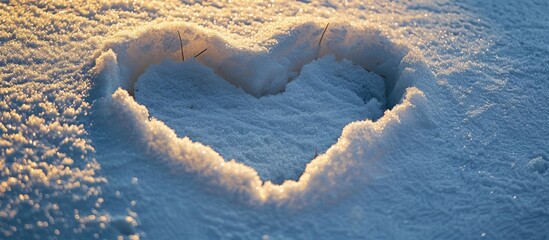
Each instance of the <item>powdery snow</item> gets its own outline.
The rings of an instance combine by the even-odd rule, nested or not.
[[[355,96],[355,102],[364,104],[363,109],[376,111],[354,118],[367,120],[347,127],[349,134],[344,129],[340,140],[329,149],[327,154],[311,160],[305,172],[297,180],[289,180],[279,185],[260,181],[257,170],[236,161],[250,161],[246,158],[227,161],[220,158],[218,153],[198,143],[194,144],[185,137],[182,142],[174,136],[174,131],[155,119],[150,120],[147,108],[138,104],[125,92],[134,93],[138,100],[149,103],[155,113],[182,131],[188,130],[187,124],[174,124],[174,108],[155,108],[154,99],[161,96],[154,89],[163,86],[157,81],[169,81],[144,73],[136,86],[133,77],[144,71],[156,59],[140,57],[148,55],[160,57],[161,49],[169,49],[171,41],[163,41],[174,25],[168,25],[154,32],[144,31],[128,40],[122,40],[117,44],[109,44],[105,53],[99,56],[95,79],[97,92],[104,93],[105,111],[113,113],[106,118],[118,118],[129,131],[138,133],[131,138],[144,139],[143,147],[151,151],[150,156],[157,159],[168,159],[171,164],[182,164],[187,173],[196,173],[215,186],[220,186],[240,199],[254,203],[270,202],[298,207],[312,205],[316,199],[322,196],[330,196],[329,192],[343,192],[365,179],[363,162],[376,160],[376,152],[382,152],[382,147],[370,147],[363,142],[376,141],[372,135],[383,134],[387,124],[400,120],[399,116],[415,106],[407,100],[398,105],[394,112],[387,112],[375,123],[367,119],[380,117],[385,105],[391,107],[405,96],[403,91],[409,87],[410,100],[415,95],[423,96],[422,92],[411,85],[416,81],[433,82],[430,72],[417,54],[400,45],[391,42],[377,31],[366,27],[362,28],[336,24],[327,36],[324,54],[334,54],[340,58],[356,60],[352,62],[344,60],[346,64],[352,66],[361,72],[336,73],[339,63],[328,64],[322,68],[334,68],[335,74],[323,73],[322,80],[316,75],[321,69],[310,70],[316,63],[306,66],[301,75],[301,64],[320,55],[322,48],[302,39],[309,39],[312,33],[317,32],[316,40],[322,28],[315,24],[306,22],[297,26],[290,34],[290,38],[275,33],[269,38],[278,39],[278,43],[265,50],[255,51],[250,46],[246,49],[227,47],[214,36],[206,37],[217,50],[212,61],[206,53],[204,64],[216,70],[228,81],[252,94],[277,92],[287,87],[286,91],[277,96],[263,96],[258,100],[267,105],[262,107],[252,106],[257,113],[272,119],[285,110],[272,102],[280,98],[289,97],[298,104],[314,103],[329,107],[327,103],[335,100],[322,100],[322,95],[337,93],[340,88],[346,89],[348,98]],[[241,102],[236,95],[246,94],[218,77],[213,76],[212,70],[205,71],[195,63],[196,70],[180,67],[183,71],[192,72],[196,83],[206,91],[218,91],[219,87],[211,84],[213,78],[232,94],[222,95],[222,102],[236,104]],[[237,138],[231,133],[210,136],[224,139],[229,142],[238,141],[243,145],[233,144],[235,151],[243,152],[261,143],[253,140],[249,128],[257,128],[258,122],[243,122],[238,129],[249,135]],[[313,139],[326,147],[339,135],[339,129],[350,121],[345,117],[332,111],[327,117],[344,122],[336,125],[333,133],[323,129],[315,130],[327,132],[327,136],[316,135]],[[279,138],[279,142],[305,142],[300,133],[293,131],[286,135],[273,132],[260,134],[260,138]],[[218,111],[210,113],[203,111],[205,117],[230,121],[238,120],[239,114],[228,115]],[[298,88],[303,81],[318,84],[328,81],[333,85],[311,90]],[[291,131],[299,125],[279,120],[276,124],[263,121],[259,122]],[[193,40],[208,34],[193,26],[184,31]],[[311,158],[301,149],[301,154],[294,155],[293,164],[307,164]],[[196,91],[192,86],[182,84],[178,87],[168,86],[168,88],[192,93]],[[205,94],[200,106],[217,101],[214,93]],[[272,142],[265,149],[253,152],[273,152],[280,146]],[[320,107],[308,104],[301,108],[300,114],[304,114]],[[212,128],[200,117],[195,117],[205,130]],[[278,164],[285,166],[283,170],[291,169],[290,163],[277,159]],[[361,76],[377,76],[377,82],[370,83]],[[296,151],[292,149],[301,146],[295,144],[291,147],[283,147],[280,151]],[[352,80],[337,84],[337,79],[346,76]],[[175,103],[185,103],[185,99],[177,100],[160,98]],[[288,85],[289,75],[300,75]],[[362,131],[366,132],[356,139],[348,138]],[[189,74],[171,73],[182,79]],[[274,165],[266,159],[259,159],[260,163]],[[283,85],[271,83],[280,81],[280,75],[284,80]],[[369,69],[378,72],[383,78],[371,73]],[[166,94],[173,97],[175,93],[162,90]],[[111,97],[110,91],[121,86]],[[276,158],[283,158],[282,154],[272,154]],[[235,60],[240,60],[242,65],[234,65]],[[188,99],[197,99],[200,97],[189,95]],[[231,111],[231,107],[225,106],[224,111]],[[310,127],[310,123],[302,122],[303,126]],[[370,103],[374,95],[378,100]],[[239,75],[238,81],[230,81]],[[296,49],[287,46],[302,46]],[[269,71],[278,68],[278,73]],[[159,74],[158,70],[148,74]],[[275,181],[283,182],[284,178]]]
[[[351,122],[366,119],[377,119],[382,116],[385,99],[384,79],[348,61],[338,62],[332,57],[327,57],[304,67],[299,76],[287,85],[286,90],[282,93],[257,98],[232,85],[214,74],[212,70],[192,60],[181,63],[169,61],[149,68],[139,79],[136,85],[135,97],[137,102],[147,107],[151,115],[166,123],[180,136],[188,136],[193,140],[211,146],[226,159],[233,159],[246,164],[257,170],[262,178],[279,183],[287,179],[297,180],[308,162],[323,152],[337,140],[344,126]]]
[[[544,1],[423,1],[419,2],[381,1],[215,1],[96,1],[0,2],[0,238],[11,239],[140,239],[478,239],[545,239],[549,237],[548,153],[547,100],[549,4]],[[213,132],[214,117],[228,122],[219,126],[233,133]],[[178,29],[181,33],[187,60],[180,63]],[[279,121],[269,116],[295,114],[289,121]],[[264,146],[245,152],[257,137]],[[327,23],[331,24],[321,45],[317,41]],[[366,92],[356,87],[372,80]],[[190,57],[208,47],[207,51],[195,59]],[[272,134],[278,128],[286,130],[285,134]],[[317,115],[322,121],[306,123]],[[313,159],[315,147],[320,155]]]

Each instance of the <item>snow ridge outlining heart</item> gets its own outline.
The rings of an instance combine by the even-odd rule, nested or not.
[[[106,111],[115,116],[116,120],[122,122],[121,127],[127,128],[132,136],[140,142],[152,158],[165,160],[174,166],[181,166],[187,173],[193,173],[213,186],[221,187],[239,199],[254,204],[270,203],[296,207],[305,206],[324,198],[330,199],[337,198],[365,181],[368,169],[393,147],[383,143],[389,133],[402,130],[399,125],[406,121],[416,121],[424,111],[413,111],[425,105],[425,97],[422,91],[415,87],[416,81],[429,81],[433,79],[433,75],[424,62],[420,54],[402,45],[392,42],[378,30],[365,26],[351,26],[344,23],[332,22],[321,47],[316,44],[324,27],[322,23],[312,22],[303,22],[274,27],[267,31],[259,33],[255,44],[240,37],[227,37],[195,25],[163,24],[135,32],[124,32],[113,38],[98,55],[93,78],[94,86],[89,95],[108,103]],[[227,161],[211,148],[200,143],[191,141],[188,137],[179,138],[172,129],[160,121],[150,116],[146,107],[136,102],[131,95],[136,81],[149,65],[159,63],[164,59],[177,59],[179,55],[179,44],[173,42],[173,33],[180,29],[182,34],[185,52],[196,53],[207,47],[209,49],[196,60],[212,68],[219,76],[257,97],[282,92],[285,86],[299,71],[302,66],[320,56],[333,53],[337,59],[347,59],[385,77],[388,106],[383,116],[375,122],[368,119],[351,123],[345,127],[339,140],[324,153],[309,162],[298,181],[287,180],[280,185],[261,180],[256,170],[234,160]]]

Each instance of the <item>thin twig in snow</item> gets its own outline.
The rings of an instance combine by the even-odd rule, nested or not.
[[[180,42],[180,47],[181,51],[182,61],[186,60],[185,59],[184,57],[183,46],[182,40],[179,30],[177,30]]]
[[[206,48],[199,53],[194,56],[196,58],[206,51],[207,51],[207,48]]]
[[[320,47],[325,34],[329,26],[329,22],[324,29],[318,43],[318,50],[317,55],[315,59],[318,59],[318,55],[320,54]]]
[[[328,28],[330,23],[328,23],[324,29],[322,33],[321,37],[318,44],[320,46],[326,32]]]

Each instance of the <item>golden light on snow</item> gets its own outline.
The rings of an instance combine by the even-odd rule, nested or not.
[[[207,232],[214,238],[296,238],[289,233],[300,227],[311,231],[300,236],[319,236],[327,232],[345,232],[357,238],[403,230],[397,237],[425,228],[424,222],[449,222],[452,227],[423,232],[438,237],[455,230],[477,237],[518,236],[525,238],[546,233],[538,229],[545,215],[533,214],[544,211],[539,194],[513,192],[517,182],[525,189],[542,189],[549,164],[541,146],[543,125],[542,82],[546,44],[543,38],[545,4],[540,1],[506,1],[501,4],[483,4],[479,1],[302,1],[95,0],[52,0],[44,1],[0,1],[0,239],[58,238],[63,239],[116,239],[169,238],[186,231]],[[157,74],[155,67],[182,66],[208,70],[185,72],[191,75],[212,74],[258,99],[286,92],[288,83],[300,77],[303,66],[323,67],[319,62],[331,57],[336,64],[343,62],[384,79],[385,94],[375,107],[380,114],[370,120],[365,117],[351,123],[340,121],[332,141],[317,150],[318,138],[308,141],[299,161],[271,154],[288,162],[260,159],[256,162],[225,155],[223,148],[194,137],[178,124],[165,119],[136,94],[141,77]],[[314,204],[328,204],[349,194],[363,203],[340,204],[329,211],[316,211]],[[501,219],[473,225],[470,219],[486,219],[496,200],[502,203]],[[423,190],[432,189],[436,205],[423,204]],[[326,124],[310,124],[314,134],[326,129]],[[255,148],[273,149],[275,145],[259,146],[247,143],[256,155]],[[281,136],[253,135],[283,141]],[[187,221],[190,214],[200,215],[194,222]],[[225,138],[228,134],[211,134],[212,138]],[[511,167],[492,168],[493,158],[498,165]],[[504,230],[518,224],[516,232]],[[525,214],[516,214],[517,205]],[[287,157],[298,155],[288,150]],[[181,48],[186,56],[182,63]],[[489,154],[490,159],[477,158]]]
[[[228,39],[198,27],[169,24],[151,29],[126,39],[121,39],[108,44],[95,69],[102,87],[99,91],[110,99],[112,111],[127,123],[130,129],[134,129],[140,142],[157,158],[166,160],[168,164],[181,167],[181,171],[196,173],[201,180],[222,188],[244,200],[253,204],[271,203],[296,207],[307,205],[310,200],[330,196],[329,192],[345,189],[346,182],[358,177],[360,171],[368,165],[362,159],[373,162],[386,151],[380,140],[386,132],[398,127],[414,110],[416,104],[421,104],[424,97],[421,91],[413,87],[413,81],[431,77],[430,72],[422,63],[420,56],[404,47],[389,41],[379,32],[368,27],[348,26],[343,23],[333,22],[322,49],[311,43],[309,48],[295,48],[293,42],[311,42],[316,43],[325,27],[320,24],[306,22],[293,29],[301,35],[283,42],[275,43],[289,55],[294,51],[303,58],[295,62],[282,61],[273,77],[279,76],[289,69],[300,69],[299,62],[311,61],[318,54],[334,53],[339,57],[343,56],[367,67],[386,66],[377,70],[383,75],[388,76],[386,82],[393,90],[388,93],[389,102],[396,105],[375,122],[368,120],[352,123],[345,127],[339,141],[328,149],[326,153],[318,156],[309,163],[298,181],[288,180],[279,185],[261,180],[256,170],[236,160],[226,160],[211,148],[186,137],[179,138],[173,130],[162,122],[150,116],[147,108],[136,102],[128,92],[134,91],[135,81],[148,65],[153,64],[168,56],[178,59],[180,49],[174,48],[166,56],[166,39],[173,38],[174,29],[179,29],[183,37],[182,43],[186,50],[198,50],[208,46],[208,52],[197,60],[213,69],[229,69],[216,72],[227,80],[253,94],[268,94],[274,80],[265,71],[243,70],[225,67],[226,61],[230,63],[240,61],[241,66],[247,66],[245,61],[260,62],[276,62],[276,52],[268,52],[264,47],[253,45],[238,38]],[[259,59],[238,60],[234,58],[238,52],[252,52]],[[371,55],[372,51],[377,51],[379,41],[386,45],[383,53]],[[278,33],[270,31],[263,36],[269,40]],[[348,45],[361,47],[350,52],[346,49]],[[354,54],[362,51],[366,54]]]

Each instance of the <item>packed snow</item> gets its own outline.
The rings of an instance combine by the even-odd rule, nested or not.
[[[261,177],[279,183],[287,179],[297,180],[303,171],[307,163],[335,143],[345,125],[351,122],[368,118],[377,119],[382,116],[385,99],[384,81],[381,77],[347,61],[338,62],[332,57],[326,57],[304,67],[299,76],[287,85],[283,93],[257,98],[247,93],[214,74],[212,70],[194,61],[178,62],[169,61],[149,68],[139,79],[136,85],[135,100],[147,107],[151,115],[166,123],[180,136],[186,136],[195,141],[210,145],[226,159],[233,159],[246,164],[259,171]]]
[[[549,151],[548,101],[549,97],[549,30],[549,3],[537,0],[513,1],[332,1],[109,1],[0,2],[0,229],[0,239],[406,239],[549,239]]]
[[[325,156],[315,157],[335,142],[343,127],[354,120],[367,120],[358,128],[368,132],[378,132],[398,117],[399,112],[414,105],[406,101],[399,108],[373,124],[371,120],[380,119],[386,106],[393,106],[403,98],[404,91],[416,81],[427,81],[432,76],[416,53],[400,45],[391,42],[377,30],[365,27],[361,28],[338,24],[329,31],[323,51],[321,41],[323,29],[317,24],[304,22],[296,27],[288,34],[274,34],[268,38],[278,39],[277,43],[266,48],[255,48],[242,49],[230,47],[217,35],[192,26],[183,31],[187,39],[200,43],[199,39],[206,39],[208,48],[219,49],[199,57],[210,70],[204,70],[200,64],[165,67],[163,71],[158,70],[147,73],[144,69],[163,57],[177,55],[177,49],[170,55],[174,29],[173,25],[156,27],[155,31],[144,31],[126,40],[107,45],[104,53],[99,57],[94,80],[96,92],[104,94],[107,104],[106,111],[114,113],[105,118],[120,116],[129,131],[139,132],[135,138],[144,140],[144,149],[151,149],[153,158],[170,159],[172,163],[182,163],[187,172],[196,172],[214,185],[220,186],[248,201],[261,203],[272,202],[299,206],[311,204],[311,185],[323,181],[322,188],[314,188],[316,195],[348,188],[344,185],[355,185],[361,178],[360,162],[366,161],[362,155],[346,156],[347,160],[340,160],[342,154],[368,152],[373,155],[374,150],[363,150],[367,146],[361,143],[357,146],[347,143],[372,139],[367,133],[362,140],[350,140],[343,131],[342,137]],[[174,136],[173,131],[161,121],[147,120],[155,115],[186,136],[182,141]],[[231,157],[229,163],[218,157],[219,153],[201,145],[208,144]],[[306,66],[300,71],[303,64],[325,54],[334,54]],[[221,134],[214,125],[222,119],[222,126],[230,128]],[[416,88],[410,88],[410,97],[424,94]],[[192,104],[191,112],[184,112],[181,104]],[[199,125],[179,120],[187,115]],[[187,137],[201,138],[210,137],[193,144]],[[130,93],[146,105],[140,105],[131,98]],[[193,127],[207,132],[191,134]],[[263,173],[265,182],[258,178],[258,170]],[[342,60],[344,64],[334,62],[335,55]],[[289,120],[297,112],[302,118]],[[304,87],[311,84],[320,86],[315,89]],[[152,108],[153,116],[149,116],[147,105]],[[203,110],[197,115],[193,106]],[[175,81],[177,86],[162,84]],[[351,179],[352,184],[344,184],[345,179]],[[214,76],[215,69],[223,78]],[[261,142],[269,142],[261,149]],[[311,44],[311,38],[320,42]],[[304,165],[310,162],[309,166],[303,171]],[[112,90],[119,88],[111,97]],[[290,76],[298,76],[294,81]],[[188,96],[180,96],[186,91]],[[272,165],[278,166],[274,171]]]

